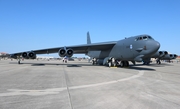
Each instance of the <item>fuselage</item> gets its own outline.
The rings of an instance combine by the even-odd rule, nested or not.
[[[160,46],[159,42],[155,41],[151,36],[147,35],[139,35],[137,36],[126,38],[122,40],[117,41],[115,45],[114,45],[112,49],[108,49],[103,51],[90,51],[88,52],[88,56],[93,57],[99,59],[103,59],[107,57],[112,57],[118,60],[133,61],[141,61],[142,56],[144,58],[148,57],[157,52]]]

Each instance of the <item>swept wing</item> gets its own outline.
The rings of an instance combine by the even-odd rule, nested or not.
[[[109,42],[96,43],[88,44],[79,45],[71,46],[57,47],[53,48],[41,49],[37,50],[23,51],[26,52],[34,52],[36,54],[42,54],[57,53],[60,49],[64,48],[68,49],[72,49],[75,55],[76,54],[80,54],[87,53],[89,51],[107,50],[112,48],[117,42],[118,41],[113,41]],[[20,56],[23,52],[19,52],[17,53],[13,53],[12,55]]]

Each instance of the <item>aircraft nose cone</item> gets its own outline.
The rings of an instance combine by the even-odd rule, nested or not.
[[[147,49],[147,54],[151,55],[158,51],[158,50],[160,47],[160,43],[156,41],[152,40],[151,41],[147,41],[146,45]]]
[[[153,44],[154,48],[158,50],[160,47],[160,43],[156,41],[155,41],[151,43],[155,43]]]

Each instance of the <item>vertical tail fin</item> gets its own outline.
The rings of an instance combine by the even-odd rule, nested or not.
[[[87,32],[87,44],[91,44],[91,41],[89,32]]]

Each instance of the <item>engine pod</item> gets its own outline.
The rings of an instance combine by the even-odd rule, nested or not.
[[[72,49],[68,49],[66,53],[66,56],[71,57],[73,54],[74,53]]]
[[[58,51],[58,55],[61,57],[67,56],[66,55],[66,50],[65,49],[61,49]]]
[[[33,52],[29,52],[28,55],[29,58],[32,59],[36,59],[36,54]]]

